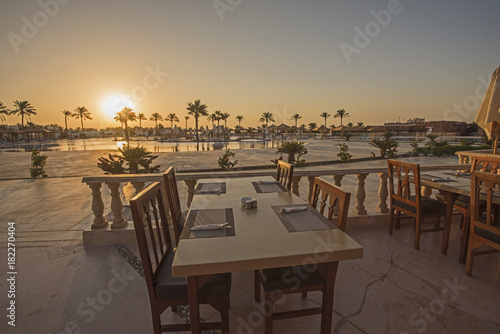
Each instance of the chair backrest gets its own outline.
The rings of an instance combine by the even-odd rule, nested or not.
[[[294,166],[281,160],[278,160],[276,180],[279,182],[289,190],[291,190],[293,173]]]
[[[130,203],[134,224],[137,241],[149,294],[151,300],[156,300],[155,287],[155,280],[162,266],[168,255],[172,250],[172,245],[168,227],[167,214],[164,205],[160,182],[155,182],[142,191],[131,199]]]
[[[318,203],[320,203],[320,207],[318,211],[322,214],[324,214],[325,208],[328,208],[328,219],[333,221],[334,213],[337,213],[338,217],[337,222],[337,226],[343,231],[345,231],[351,194],[343,191],[342,189],[317,177],[314,180],[312,195],[310,201],[310,205],[317,209]]]
[[[498,174],[498,170],[500,165],[500,159],[492,157],[473,157],[473,160],[471,166],[471,172],[473,171],[477,171],[488,172],[494,174]]]
[[[419,212],[421,203],[421,195],[420,191],[421,187],[420,182],[420,165],[396,160],[388,159],[388,173],[390,197],[390,202],[392,207],[394,199],[398,201],[416,208],[416,212]]]
[[[176,243],[177,245],[179,242],[179,238],[180,232],[177,224],[178,220],[181,215],[182,211],[179,198],[177,184],[173,166],[172,166],[167,169],[163,175],[169,210],[175,235]]]
[[[495,200],[497,203],[500,199],[500,175],[477,171],[473,171],[471,179],[471,229],[474,229],[476,226],[495,234],[500,235],[500,229],[491,225],[491,224],[499,218],[494,215],[499,213],[494,211],[498,205],[493,202]]]

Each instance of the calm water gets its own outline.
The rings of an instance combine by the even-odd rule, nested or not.
[[[155,153],[168,152],[210,151],[214,150],[239,149],[252,149],[277,148],[281,145],[281,141],[246,140],[226,142],[201,142],[198,144],[195,142],[161,142],[150,140],[133,140],[129,142],[131,146],[142,146]],[[127,144],[123,141],[116,142],[111,139],[76,139],[74,140],[61,140],[53,142],[43,143],[31,143],[7,145],[0,147],[0,149],[7,152],[11,151],[28,152],[34,148],[40,151],[64,151],[87,150],[114,150]]]

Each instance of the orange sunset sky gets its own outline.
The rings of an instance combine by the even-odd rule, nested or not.
[[[500,19],[500,2],[493,0],[476,2],[463,0],[373,1],[222,0],[218,1],[118,0],[16,0],[0,4],[1,60],[0,101],[9,109],[15,100],[27,100],[38,110],[32,121],[39,124],[57,123],[64,126],[63,110],[86,106],[94,119],[85,123],[85,127],[118,126],[112,116],[123,104],[147,115],[177,113],[183,126],[187,103],[200,98],[211,113],[217,110],[231,114],[227,125],[236,126],[235,115],[244,115],[243,126],[256,126],[262,112],[273,112],[277,123],[293,124],[289,117],[296,112],[303,116],[299,123],[323,123],[320,113],[326,111],[332,114],[343,107],[351,116],[346,121],[374,124],[417,117],[435,120],[473,121],[492,71],[500,64]],[[4,124],[17,124],[21,117],[7,116]],[[79,127],[79,120],[70,119],[69,127]],[[328,125],[341,123],[331,116]],[[154,122],[146,121],[142,126],[153,126]],[[204,118],[200,125],[209,124]]]

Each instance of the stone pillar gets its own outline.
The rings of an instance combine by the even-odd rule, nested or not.
[[[311,200],[313,189],[315,176],[308,176],[309,186],[308,196],[307,201],[310,202]]]
[[[292,193],[300,197],[299,188],[299,183],[301,179],[301,176],[293,176],[292,181]]]
[[[145,184],[145,182],[131,182],[133,187],[134,187],[135,191],[135,192],[134,196],[141,192],[144,188]]]
[[[104,211],[104,204],[102,198],[100,188],[101,190],[101,183],[90,183],[88,184],[92,191],[92,209],[94,216],[93,224],[91,226],[92,230],[93,229],[107,228],[108,223],[103,215]]]
[[[365,180],[368,174],[364,173],[362,174],[357,174],[356,176],[358,180],[357,187],[355,195],[356,200],[356,204],[353,210],[354,213],[358,215],[365,215],[368,213],[367,212],[364,205],[364,201],[366,197],[365,186]]]
[[[126,226],[127,222],[123,216],[123,204],[121,200],[119,188],[120,188],[120,182],[110,182],[106,183],[111,191],[111,210],[113,214],[113,222],[111,225],[112,228],[121,228]]]
[[[423,186],[421,190],[421,195],[428,198],[432,196],[432,188],[424,186]]]
[[[341,187],[341,182],[344,176],[345,175],[333,175],[334,182],[335,186]]]
[[[379,201],[378,206],[374,209],[378,212],[383,213],[388,213],[389,211],[388,204],[387,206],[388,190],[387,186],[388,180],[388,174],[386,173],[379,173],[380,181],[380,185],[378,193]]]

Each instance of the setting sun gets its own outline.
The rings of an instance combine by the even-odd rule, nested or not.
[[[131,99],[127,96],[123,94],[113,94],[115,95],[110,95],[103,100],[102,105],[102,109],[104,114],[108,117],[113,118],[117,112],[121,111],[125,106],[134,110],[135,106]]]

